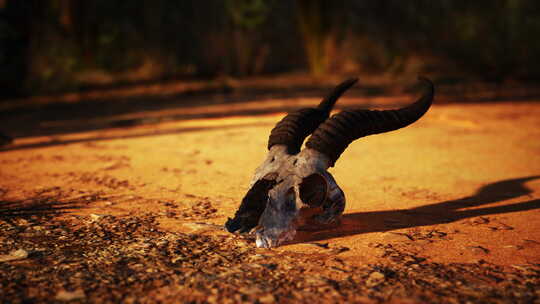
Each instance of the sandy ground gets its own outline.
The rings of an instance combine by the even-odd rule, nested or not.
[[[418,122],[402,130],[360,139],[350,146],[330,171],[346,194],[347,206],[340,226],[323,230],[299,231],[293,242],[272,250],[257,249],[257,253],[292,254],[307,259],[331,252],[353,267],[385,263],[388,259],[388,247],[419,257],[424,261],[446,265],[453,263],[486,263],[500,267],[540,264],[540,103],[508,103],[436,105]],[[118,218],[153,215],[159,229],[170,232],[212,236],[227,236],[220,226],[233,215],[246,191],[254,170],[265,157],[267,137],[272,127],[285,113],[248,117],[233,117],[165,122],[156,124],[51,136],[20,138],[0,153],[0,215],[16,217],[16,203],[35,202],[52,197],[65,205],[65,213],[54,216],[65,221],[109,215]],[[0,254],[7,254],[14,247],[4,246]],[[248,240],[248,246],[256,246]]]

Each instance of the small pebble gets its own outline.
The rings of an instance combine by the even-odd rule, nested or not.
[[[276,302],[275,298],[272,294],[268,294],[268,295],[263,296],[258,299],[260,303],[266,304],[268,303],[272,303]]]
[[[366,285],[369,287],[373,287],[380,284],[385,280],[385,276],[383,273],[375,271],[370,274],[366,282]]]
[[[55,299],[61,301],[69,301],[79,299],[83,299],[87,297],[82,289],[78,289],[74,291],[70,291],[62,290],[60,291],[56,294]]]
[[[5,255],[0,255],[0,262],[3,262],[16,260],[25,259],[28,257],[28,253],[26,250],[22,249],[18,249],[18,250],[11,251],[9,254]]]
[[[89,216],[92,222],[96,222],[100,220],[103,216],[104,218],[104,215],[96,214],[90,214]]]

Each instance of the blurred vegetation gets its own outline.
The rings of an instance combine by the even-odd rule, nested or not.
[[[531,0],[487,0],[471,1],[457,0],[379,1],[357,0],[305,0],[287,1],[269,0],[145,1],[141,0],[91,1],[59,0],[0,0],[0,84],[3,88],[2,97],[21,96],[82,89],[92,87],[174,79],[214,78],[223,76],[242,77],[255,75],[304,71],[320,76],[330,73],[435,73],[439,75],[465,75],[476,79],[501,83],[508,81],[535,81],[540,79],[540,63],[536,58],[540,50],[540,2]]]

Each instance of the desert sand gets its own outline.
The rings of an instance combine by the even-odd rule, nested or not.
[[[410,265],[437,265],[442,269],[456,265],[477,265],[480,278],[486,273],[480,265],[500,270],[501,281],[479,281],[476,286],[502,290],[498,284],[526,289],[521,295],[501,296],[501,301],[539,301],[540,227],[540,102],[488,102],[479,104],[435,104],[423,118],[409,127],[389,133],[362,138],[352,143],[330,171],[346,194],[347,206],[339,225],[321,230],[316,227],[299,231],[294,241],[274,249],[256,249],[253,240],[229,234],[221,228],[228,217],[232,217],[245,193],[255,169],[265,157],[268,134],[275,123],[286,114],[281,112],[254,116],[227,116],[222,118],[164,121],[148,124],[52,135],[19,138],[0,152],[0,219],[6,232],[27,225],[23,232],[0,235],[0,256],[22,248],[29,253],[28,257],[0,263],[4,293],[0,300],[16,303],[22,299],[63,301],[71,296],[78,301],[127,301],[138,285],[120,285],[114,290],[115,280],[104,283],[108,288],[83,283],[52,283],[37,291],[24,281],[32,281],[33,268],[55,254],[56,233],[50,233],[51,239],[23,239],[53,228],[51,223],[78,227],[106,221],[110,225],[131,219],[152,217],[151,227],[164,235],[207,237],[207,243],[235,247],[222,250],[230,254],[239,250],[247,256],[267,256],[273,267],[263,268],[267,277],[280,271],[302,277],[304,272],[282,269],[280,262],[301,264],[306,274],[316,272],[339,283],[322,280],[316,284],[335,291],[320,291],[338,301],[429,301],[428,290],[447,287],[409,286],[394,294],[387,292],[396,284],[380,265],[393,265],[393,271],[414,272]],[[313,299],[323,301],[312,289],[302,297],[303,287],[290,285],[292,279],[283,278],[268,282],[246,279],[239,283],[252,291],[234,291],[234,284],[223,287],[211,285],[208,278],[194,285],[186,281],[147,287],[138,299],[144,302],[177,300],[251,302],[282,302]],[[371,267],[360,280],[370,292],[346,292],[343,281],[355,279],[346,271]],[[51,258],[48,263],[57,265],[84,260],[84,252],[97,250],[89,245],[69,249],[80,254],[63,262]],[[505,271],[531,271],[530,282],[515,283],[503,276]],[[455,301],[491,299],[488,292],[464,296],[456,286]],[[450,290],[445,294],[434,292],[433,301],[447,301],[453,296]],[[348,270],[331,274],[330,267]],[[67,229],[64,236],[70,239],[74,230]],[[305,104],[317,104],[317,99],[306,99]],[[59,276],[58,270],[51,270],[50,276]],[[448,277],[448,284],[456,284],[455,279]],[[238,267],[248,262],[239,258]],[[73,124],[93,123],[74,120]],[[189,297],[184,286],[190,285]],[[16,273],[26,274],[22,280]],[[215,274],[225,271],[218,267]],[[114,243],[114,235],[107,237]]]

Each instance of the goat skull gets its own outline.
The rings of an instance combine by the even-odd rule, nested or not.
[[[333,166],[341,154],[352,141],[364,136],[392,131],[406,126],[418,120],[430,107],[434,94],[434,86],[428,79],[419,77],[428,85],[428,91],[416,102],[402,109],[381,111],[367,110],[357,110],[343,111],[329,118],[329,114],[338,98],[348,89],[356,83],[357,79],[350,79],[340,84],[315,108],[306,108],[289,114],[278,123],[271,132],[268,145],[269,151],[267,158],[256,170],[248,191],[233,219],[229,218],[225,225],[229,232],[237,231],[241,233],[255,231],[257,247],[275,247],[294,237],[296,229],[303,219],[299,216],[300,210],[308,208],[317,209],[318,213],[312,219],[321,224],[330,224],[337,221],[345,209],[345,195],[327,169]],[[311,134],[305,149],[300,150],[303,140]]]

